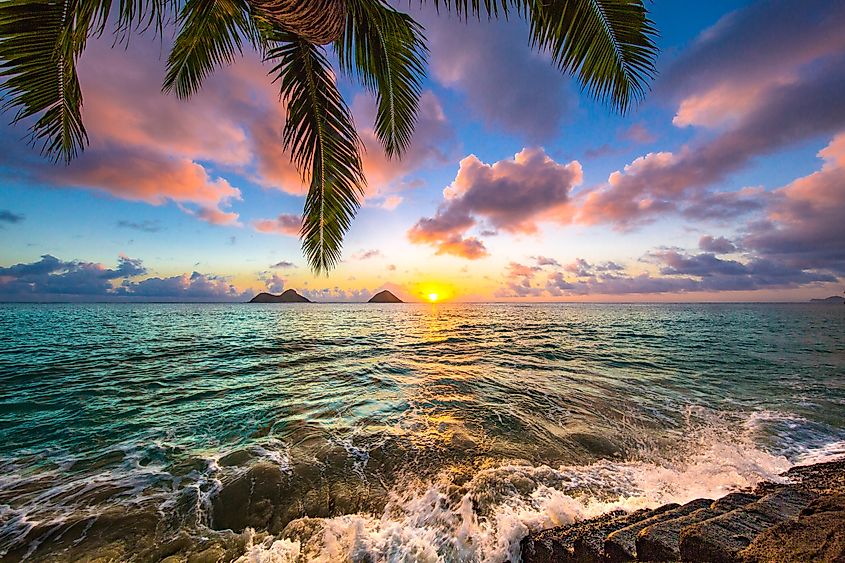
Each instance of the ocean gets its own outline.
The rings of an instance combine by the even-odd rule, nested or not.
[[[845,307],[792,304],[443,304],[347,304],[0,304],[0,560],[63,560],[100,556],[121,560],[187,560],[187,553],[221,554],[222,561],[519,561],[519,540],[529,532],[606,512],[718,496],[777,476],[789,467],[845,454]]]

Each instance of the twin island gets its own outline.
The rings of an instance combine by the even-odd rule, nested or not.
[[[260,293],[251,299],[248,303],[311,303],[309,299],[299,294],[294,289],[289,289],[278,295],[264,292]],[[403,301],[387,290],[383,290],[370,298],[367,303],[403,303]]]

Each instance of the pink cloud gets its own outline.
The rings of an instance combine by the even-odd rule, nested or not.
[[[253,221],[252,225],[255,230],[262,233],[273,234],[279,234],[297,237],[299,236],[302,224],[302,216],[294,214],[281,214],[274,219],[260,219]]]
[[[680,101],[674,123],[679,126],[692,125],[710,127],[722,126],[743,118],[750,113],[774,90],[799,79],[803,67],[824,58],[841,53],[845,48],[845,36],[841,32],[845,22],[845,10],[842,5],[833,5],[825,0],[809,0],[802,2],[776,0],[766,3],[759,3],[730,13],[701,35],[694,45],[673,64],[658,83],[658,91]]]
[[[845,132],[837,135],[818,155],[825,160],[820,170],[796,180],[774,192],[774,197],[768,211],[767,220],[751,224],[747,234],[743,239],[743,245],[764,256],[783,261],[795,267],[827,269],[845,277],[845,248],[842,221],[845,216]]]
[[[569,222],[572,214],[570,195],[571,189],[582,181],[582,166],[576,161],[563,165],[557,163],[538,148],[525,148],[512,158],[487,165],[472,154],[463,159],[454,181],[444,191],[444,199],[434,216],[421,218],[407,233],[413,243],[435,245],[438,254],[452,254],[468,258],[478,258],[487,255],[484,243],[474,237],[466,238],[466,232],[483,221],[492,227],[514,233],[537,233],[539,221]]]

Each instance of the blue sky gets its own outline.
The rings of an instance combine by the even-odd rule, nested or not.
[[[545,54],[531,51],[524,22],[460,22],[425,11],[413,13],[427,28],[431,53],[415,142],[402,162],[386,161],[372,138],[372,100],[343,77],[340,83],[367,146],[368,193],[345,242],[344,261],[326,278],[311,275],[292,230],[303,205],[302,188],[278,141],[285,113],[265,70],[253,54],[214,75],[195,99],[183,103],[159,94],[165,48],[151,36],[134,37],[128,49],[111,49],[110,39],[94,40],[79,65],[91,145],[80,159],[66,167],[47,163],[21,141],[27,130],[22,126],[1,126],[0,198],[0,299],[239,300],[256,292],[293,287],[318,300],[354,300],[385,287],[412,299],[437,286],[457,300],[799,300],[841,292],[845,253],[838,217],[845,216],[845,113],[840,60],[845,59],[845,9],[839,2],[655,2],[648,7],[660,33],[659,76],[645,102],[623,117],[580,92],[576,81],[555,71]],[[101,280],[120,270],[121,256],[141,266],[80,293],[78,279]],[[42,264],[45,254],[58,260]]]

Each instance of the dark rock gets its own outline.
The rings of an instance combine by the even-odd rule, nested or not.
[[[227,483],[212,500],[212,513],[213,527],[219,530],[228,529],[239,532],[248,527],[260,530],[273,530],[282,526],[276,508],[283,506],[283,474],[277,466],[265,463],[261,463],[249,469],[246,473]]]
[[[619,518],[628,515],[623,511],[619,510],[608,513],[596,518],[579,522],[569,525],[556,527],[531,534],[522,540],[521,545],[522,559],[524,563],[572,563],[576,561],[574,554],[574,543],[579,533],[583,534],[594,528],[599,527]]]
[[[725,563],[740,561],[740,552],[748,546],[760,533],[773,526],[799,514],[814,498],[815,494],[796,488],[784,488],[747,505],[699,523],[688,526],[681,531],[679,544],[682,561],[698,562]]]
[[[787,471],[784,476],[797,486],[809,491],[821,494],[845,494],[845,459],[835,461],[803,466],[796,466]]]
[[[369,299],[368,303],[403,303],[403,301],[387,290],[383,290],[375,295]]]
[[[294,289],[289,289],[278,295],[276,295],[264,292],[260,293],[251,299],[248,303],[310,303],[310,300],[300,295]]]
[[[828,495],[812,501],[797,517],[776,525],[758,535],[742,553],[743,560],[749,563],[780,562],[784,563],[821,562],[845,562],[845,495]]]
[[[685,516],[697,510],[709,508],[713,499],[697,499],[680,506],[654,515],[650,517],[636,522],[609,534],[605,540],[603,548],[606,560],[614,563],[635,560],[637,556],[636,543],[639,532],[645,528],[651,525]]]
[[[587,524],[582,532],[578,534],[573,543],[574,555],[578,562],[605,562],[604,543],[608,535],[632,524],[678,507],[678,504],[668,504],[653,510],[639,510],[605,523],[594,526]]]
[[[759,499],[759,497],[753,494],[736,492],[715,501],[708,506],[694,511],[686,515],[649,525],[640,531],[636,539],[636,551],[637,559],[641,561],[680,561],[679,541],[682,529],[686,527],[709,519]]]

